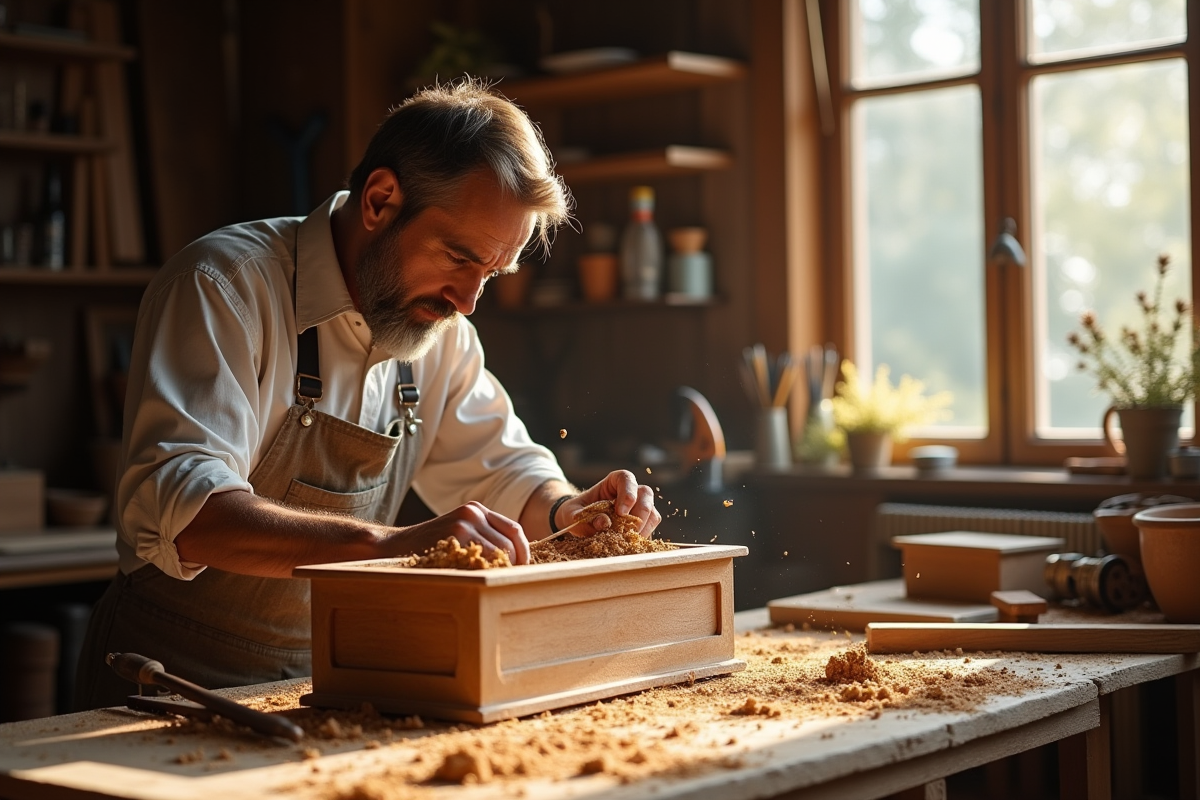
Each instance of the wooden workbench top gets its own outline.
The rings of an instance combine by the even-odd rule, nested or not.
[[[841,634],[759,629],[739,634],[737,656],[749,662],[746,672],[688,685],[661,688],[602,703],[485,726],[425,722],[423,728],[401,718],[297,708],[294,700],[308,689],[307,679],[228,690],[227,694],[254,706],[289,714],[310,733],[300,744],[275,744],[235,730],[157,719],[120,708],[0,725],[0,796],[18,798],[108,797],[183,800],[194,798],[407,798],[411,797],[528,798],[702,798],[719,789],[722,799],[752,798],[815,787],[851,796],[877,796],[925,782],[936,759],[944,775],[1098,726],[1097,697],[1103,692],[1196,668],[1196,656],[1042,656],[1023,654],[925,654],[882,658],[878,682],[858,682],[859,688],[892,686],[891,701],[846,695],[846,686],[824,682],[825,665],[862,639]],[[428,780],[458,752],[487,754],[496,773],[489,781],[462,785]],[[765,610],[738,615],[742,626],[765,623]],[[946,702],[930,699],[944,687]],[[912,676],[928,673],[928,684]]]

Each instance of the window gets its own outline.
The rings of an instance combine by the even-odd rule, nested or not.
[[[1200,18],[1196,5],[1180,0],[827,0],[820,4],[835,118],[827,191],[833,232],[830,261],[847,320],[839,334],[862,370],[887,362],[895,376],[906,373],[955,396],[953,418],[919,433],[926,440],[954,441],[966,462],[1056,464],[1068,455],[1101,455],[1100,422],[1106,403],[1066,342],[1084,310],[1092,309],[1113,331],[1137,318],[1136,290],[1151,288],[1159,253],[1171,256],[1167,298],[1193,298],[1195,257],[1189,96],[1197,96],[1197,44],[1188,40],[1188,16]],[[989,252],[1008,220],[1025,261]]]

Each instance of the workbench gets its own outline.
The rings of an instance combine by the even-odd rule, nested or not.
[[[1036,675],[1041,684],[1015,696],[990,696],[972,709],[933,711],[897,708],[800,718],[770,711],[771,686],[756,686],[760,714],[730,707],[703,714],[676,707],[666,698],[709,693],[725,681],[748,680],[786,659],[761,646],[769,642],[781,652],[828,652],[861,641],[861,635],[768,628],[764,608],[737,615],[739,655],[751,664],[745,673],[481,727],[428,722],[411,730],[321,739],[312,734],[298,744],[272,743],[245,732],[168,721],[117,708],[0,725],[0,798],[103,797],[173,800],[196,798],[411,798],[674,798],[877,798],[911,790],[928,797],[946,776],[1057,741],[1062,797],[1108,798],[1111,794],[1109,718],[1114,699],[1146,682],[1174,676],[1178,687],[1182,797],[1196,797],[1196,711],[1200,698],[1198,655],[1062,655],[929,653],[903,659],[945,670],[1006,669],[1011,674]],[[523,747],[583,748],[588,741],[670,757],[662,768],[624,774],[595,763],[560,774],[499,774],[487,782],[406,784],[395,769],[411,770],[434,754],[500,732]],[[307,688],[307,679],[223,691],[249,704],[268,696],[281,709],[280,697],[298,697]],[[583,732],[576,744],[561,740],[559,722],[570,720]]]

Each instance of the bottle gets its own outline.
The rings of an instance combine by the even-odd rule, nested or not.
[[[40,248],[40,265],[53,270],[62,270],[65,265],[66,217],[63,205],[61,172],[58,164],[51,164],[48,168],[45,194],[43,207],[38,220],[38,232]]]
[[[34,251],[36,235],[36,228],[30,195],[30,181],[23,176],[20,182],[20,195],[18,215],[14,223],[13,248],[13,255],[12,264],[23,267],[33,266],[34,260]]]
[[[662,239],[653,219],[654,201],[654,190],[646,185],[632,188],[630,198],[631,218],[622,235],[620,253],[621,276],[624,296],[629,299],[645,301],[655,300],[659,297],[663,262]]]

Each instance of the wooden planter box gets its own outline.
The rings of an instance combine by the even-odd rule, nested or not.
[[[294,575],[312,579],[313,692],[300,700],[307,705],[356,709],[367,701],[382,711],[484,723],[592,701],[657,686],[742,670],[746,664],[734,658],[733,595],[733,558],[749,552],[742,546],[682,545],[675,551],[476,571],[400,568],[378,560],[299,567]]]
[[[955,531],[950,532],[895,536],[892,544],[902,550],[903,570],[907,596],[913,598],[960,601],[988,605],[993,591],[1026,590],[1044,597],[1051,592],[1044,578],[1045,557],[1062,550],[1064,538]]]

